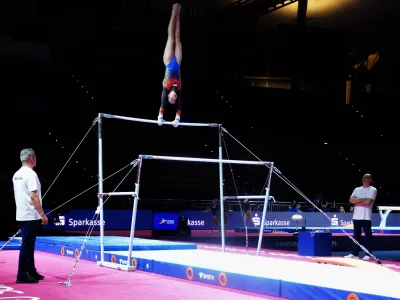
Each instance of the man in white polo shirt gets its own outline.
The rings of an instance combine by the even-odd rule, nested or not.
[[[22,163],[22,167],[14,174],[13,178],[14,194],[16,205],[16,219],[21,230],[22,243],[20,249],[18,271],[16,283],[37,283],[45,277],[40,275],[35,268],[34,255],[35,243],[40,224],[46,225],[48,220],[43,210],[42,206],[41,185],[38,177],[36,173],[33,169],[36,165],[36,156],[33,149],[23,149],[20,153],[20,159]]]
[[[362,180],[363,186],[356,188],[353,192],[350,198],[349,202],[355,205],[354,210],[353,217],[354,235],[354,239],[359,243],[361,243],[361,235],[363,229],[365,236],[365,243],[361,244],[367,249],[369,253],[372,253],[371,247],[372,243],[372,210],[377,194],[377,190],[375,187],[371,186],[372,178],[371,174],[365,174]],[[346,256],[348,258],[359,258],[359,251],[361,250],[359,246],[355,244],[356,248],[353,253]],[[366,260],[370,260],[371,258],[367,253],[363,259]]]

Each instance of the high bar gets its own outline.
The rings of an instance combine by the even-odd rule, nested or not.
[[[98,193],[98,196],[136,196],[136,193],[134,192],[112,192],[108,193]]]
[[[400,210],[400,206],[378,206],[377,209],[380,210]]]
[[[260,195],[256,196],[227,196],[223,198],[226,199],[264,199],[266,198],[265,194],[264,196]],[[272,199],[272,196],[269,196],[269,199]]]
[[[136,122],[149,123],[154,124],[158,124],[158,121],[154,120],[145,119],[139,118],[134,118],[130,117],[122,116],[107,114],[100,114],[105,118],[111,118],[124,120]],[[179,126],[198,127],[219,127],[219,124],[213,123],[186,123],[182,122],[184,123],[179,123],[178,122]],[[177,125],[174,123],[165,121],[161,124],[166,125]]]
[[[188,157],[180,157],[166,156],[144,155],[140,155],[141,158],[151,160],[163,160],[176,161],[195,162],[216,163],[221,163],[219,162],[226,163],[234,164],[253,165],[270,165],[271,163],[272,162],[254,161],[233,160],[229,160],[221,159],[223,160],[215,159],[198,158]]]

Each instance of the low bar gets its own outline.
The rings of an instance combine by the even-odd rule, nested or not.
[[[124,120],[128,121],[145,123],[158,124],[158,120],[153,120],[138,118],[129,117],[116,115],[107,114],[103,114],[101,115],[105,118],[110,118]],[[211,123],[187,123],[182,122],[178,123],[179,126],[196,127],[210,127],[215,128],[219,126],[219,124]],[[176,123],[164,121],[161,125],[176,125]]]
[[[140,155],[143,159],[152,160],[164,160],[173,161],[194,162],[215,163],[221,163],[219,162],[233,164],[254,165],[258,165],[267,166],[272,164],[271,162],[255,161],[230,160],[225,160],[200,158],[186,157],[161,156],[151,155]]]
[[[135,271],[135,267],[128,265],[123,265],[116,263],[108,262],[104,261],[104,262],[98,261],[96,265],[108,268],[112,268],[113,269],[126,271],[128,272]]]
[[[134,192],[112,192],[108,193],[98,193],[98,196],[134,196],[137,194]]]
[[[264,195],[261,195],[257,196],[225,196],[224,199],[264,199],[267,197]],[[269,199],[273,198],[271,197],[273,196],[269,196]]]
[[[380,210],[400,210],[400,206],[378,206],[377,209]]]

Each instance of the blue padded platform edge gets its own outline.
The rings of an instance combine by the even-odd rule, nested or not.
[[[180,250],[197,249],[197,244],[184,243],[178,242],[172,242],[151,240],[145,239],[135,238],[133,245],[132,250],[136,251],[163,250]],[[65,237],[49,237],[37,237],[36,244],[45,244],[58,245],[76,248],[80,248],[83,244],[85,237],[83,236],[73,237],[69,236]],[[103,239],[105,243],[104,247],[105,251],[127,251],[129,247],[129,237],[115,237],[107,236]],[[94,237],[88,237],[84,248],[88,250],[100,251],[100,237],[96,236]],[[106,241],[110,241],[108,245]]]
[[[177,264],[158,261],[153,261],[153,273],[192,281],[210,284],[243,291],[278,297],[280,293],[280,279],[272,279],[232,273],[200,268]]]
[[[184,265],[163,262],[150,259],[134,258],[132,259],[138,270],[176,278],[209,284],[239,290],[271,296],[298,300],[321,299],[348,299],[346,298],[354,292],[315,286],[285,281],[278,279],[271,279],[232,273],[223,272]],[[75,258],[79,253],[80,248],[67,247],[59,245],[54,245],[42,243],[36,243],[36,250],[49,253]],[[82,250],[81,259],[96,262],[100,260],[100,251]],[[117,263],[127,265],[127,257],[117,254],[105,253],[105,261]],[[400,299],[400,298],[391,298],[382,296],[359,293],[354,293],[359,299],[382,300]],[[69,274],[65,274],[66,278]]]
[[[19,250],[21,246],[19,242],[20,241],[11,241],[8,245],[4,247],[3,251],[8,250]],[[0,241],[0,248],[4,246],[2,245],[5,245],[6,241]]]
[[[363,293],[356,293],[349,291],[317,286],[315,286],[299,283],[289,282],[281,280],[281,295],[280,297],[288,299],[298,299],[302,300],[311,299],[357,299],[380,300],[384,299],[389,300],[396,300],[400,298],[395,298],[378,295],[374,295]]]

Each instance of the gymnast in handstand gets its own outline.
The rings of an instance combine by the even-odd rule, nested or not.
[[[176,113],[175,119],[173,122],[175,127],[177,127],[181,116],[181,87],[182,89],[180,67],[182,59],[182,47],[180,37],[180,14],[181,8],[180,4],[177,3],[173,5],[172,13],[168,28],[168,38],[164,53],[163,59],[166,69],[164,79],[162,83],[163,87],[161,105],[158,117],[158,123],[161,127],[164,121],[164,112],[168,104],[175,105]]]

